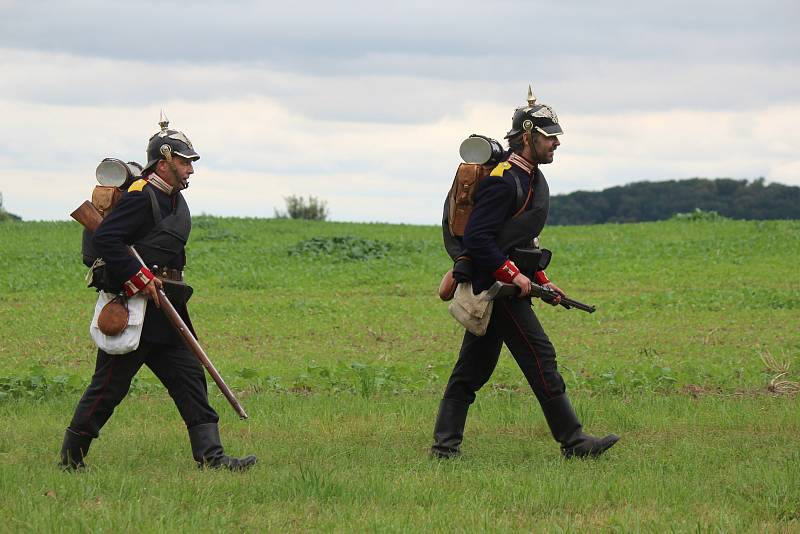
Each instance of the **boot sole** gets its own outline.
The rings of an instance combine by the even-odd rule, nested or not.
[[[447,453],[431,449],[429,452],[429,458],[439,460],[445,460],[456,459],[461,456],[461,452],[455,452]]]
[[[241,459],[238,459],[236,463],[231,463],[219,462],[214,464],[206,462],[197,462],[198,469],[203,470],[227,470],[233,472],[242,472],[247,470],[257,463],[257,457],[253,456],[249,456]]]
[[[620,438],[614,435],[614,436],[608,438],[608,440],[602,447],[583,452],[576,452],[574,449],[562,450],[562,453],[566,460],[574,457],[579,458],[584,458],[588,457],[593,458],[597,457],[601,455],[616,444]]]

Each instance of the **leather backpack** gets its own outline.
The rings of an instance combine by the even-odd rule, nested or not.
[[[474,196],[480,182],[491,173],[495,165],[485,165],[473,163],[461,163],[457,170],[451,187],[448,194],[448,227],[451,235],[457,237],[463,237],[464,231],[474,206]]]

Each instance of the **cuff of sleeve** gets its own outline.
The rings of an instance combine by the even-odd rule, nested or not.
[[[542,285],[549,283],[550,283],[550,281],[546,275],[544,271],[537,271],[534,275],[535,280],[537,284]]]
[[[512,283],[513,279],[519,274],[519,270],[514,263],[507,259],[504,264],[494,272],[495,279],[502,282],[507,283]]]
[[[155,278],[151,271],[145,267],[143,267],[122,285],[128,297],[131,297],[144,288],[151,280]]]

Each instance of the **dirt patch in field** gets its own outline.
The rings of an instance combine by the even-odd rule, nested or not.
[[[755,398],[767,395],[776,395],[771,389],[769,384],[759,388],[740,388],[732,391],[724,390],[717,386],[712,386],[696,384],[689,384],[679,389],[680,393],[696,399],[712,396],[725,397],[750,398]]]

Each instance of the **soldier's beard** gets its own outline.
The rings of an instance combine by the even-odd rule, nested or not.
[[[532,151],[533,153],[533,158],[537,164],[548,164],[553,162],[554,156],[555,148],[551,149],[547,147],[534,147]]]
[[[171,160],[167,160],[171,171],[173,176],[177,181],[177,183],[174,187],[176,191],[187,189],[189,185],[189,175],[185,178],[180,178],[178,172],[177,168]]]

